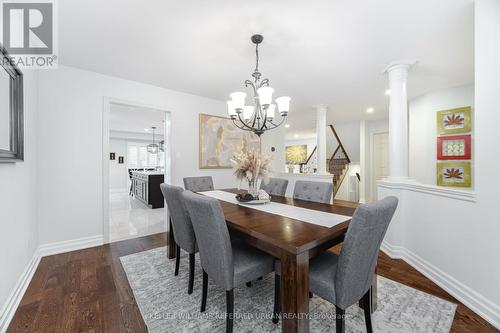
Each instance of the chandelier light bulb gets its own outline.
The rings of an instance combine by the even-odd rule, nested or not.
[[[233,104],[233,101],[231,100],[229,101],[227,101],[228,113],[229,117],[232,119],[236,119],[237,114]]]
[[[233,92],[230,96],[232,100],[233,106],[236,111],[241,111],[245,105],[245,103],[246,93],[242,92]]]
[[[284,96],[277,98],[276,101],[278,108],[279,111],[282,116],[286,116],[287,115],[289,111],[290,103],[291,98],[287,96]]]
[[[254,112],[255,107],[253,106],[244,106],[243,109],[243,118],[246,120],[252,119],[251,118]]]
[[[266,110],[267,114],[267,118],[272,120],[275,116],[275,111],[276,105],[274,104],[270,104]]]
[[[272,100],[272,96],[274,91],[273,87],[265,86],[260,88],[257,91],[259,99],[260,104],[265,107],[266,107],[271,104]]]

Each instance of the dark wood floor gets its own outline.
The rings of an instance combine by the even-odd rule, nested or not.
[[[9,327],[7,332],[143,332],[147,331],[119,260],[122,256],[166,245],[166,234],[159,234],[131,240],[128,240],[93,248],[46,257],[42,259],[34,276]],[[499,332],[485,321],[410,266],[401,260],[393,260],[381,252],[379,259],[378,274],[407,285],[458,304],[458,307],[451,332]]]

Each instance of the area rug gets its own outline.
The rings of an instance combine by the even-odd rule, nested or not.
[[[150,332],[225,332],[225,292],[209,280],[207,307],[206,313],[200,313],[202,274],[197,255],[194,291],[191,295],[187,295],[188,271],[188,259],[186,254],[182,253],[179,275],[174,277],[175,260],[167,259],[166,246],[120,258],[144,320]],[[388,279],[378,276],[378,308],[373,315],[374,331],[387,333],[404,332],[449,332],[457,305]],[[241,286],[235,289],[235,309],[234,332],[281,332],[281,324],[272,324],[271,317],[273,309],[274,277],[272,273],[262,279],[254,282],[252,287]],[[315,296],[310,300],[310,332],[335,332],[335,306],[319,297]],[[346,310],[346,333],[361,333],[366,332],[363,312],[356,304]]]

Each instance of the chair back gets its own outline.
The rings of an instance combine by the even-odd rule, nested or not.
[[[288,184],[288,180],[284,179],[276,178],[270,178],[268,183],[266,184],[262,181],[260,188],[267,192],[268,194],[276,196],[285,196],[286,191]]]
[[[190,218],[181,195],[184,190],[180,187],[162,183],[160,187],[169,210],[171,218],[174,237],[176,244],[189,253],[196,253],[196,241],[194,232]]]
[[[376,265],[380,247],[394,213],[398,204],[398,198],[390,196],[376,202],[360,205],[354,213],[344,240],[339,258],[338,265],[335,277],[335,297],[336,305],[343,309],[355,303],[368,291],[372,284],[372,280]]]
[[[185,189],[194,192],[210,191],[215,189],[214,188],[213,181],[211,176],[204,176],[200,177],[187,177],[183,178],[184,185]]]
[[[223,287],[227,290],[232,290],[234,281],[234,270],[231,241],[223,212],[218,200],[188,191],[184,191],[182,195],[191,218],[199,249],[201,265],[205,271],[219,286]]]
[[[333,191],[333,183],[329,182],[305,181],[297,181],[295,182],[293,198],[308,201],[323,203],[330,203],[332,197]]]

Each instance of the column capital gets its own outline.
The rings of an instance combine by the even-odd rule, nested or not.
[[[403,70],[407,72],[412,66],[417,64],[419,62],[416,60],[402,60],[398,61],[394,61],[390,63],[390,64],[386,66],[382,73],[387,74],[395,70]]]
[[[313,108],[317,111],[321,111],[319,110],[324,111],[322,110],[326,111],[328,110],[328,106],[325,104],[317,104],[319,105],[314,105]]]

